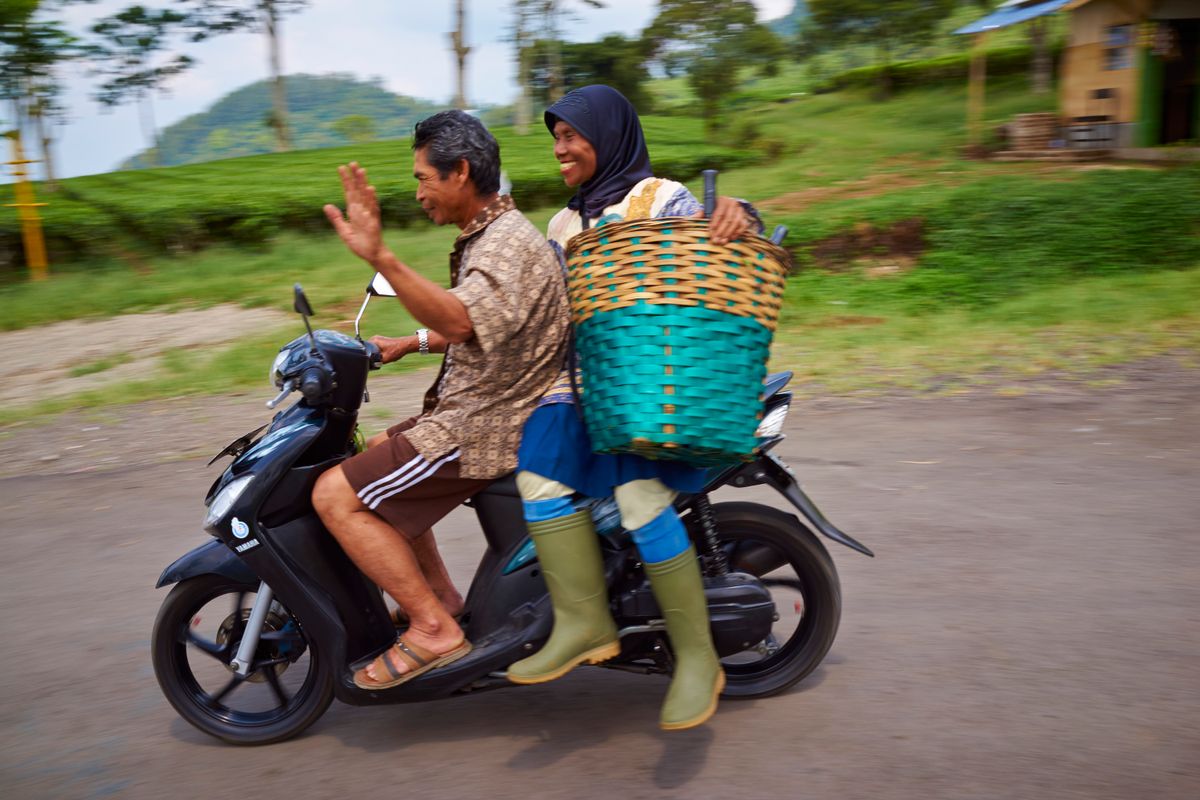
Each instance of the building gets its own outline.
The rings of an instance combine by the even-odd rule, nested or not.
[[[1065,140],[1070,144],[1100,144],[1111,147],[1151,147],[1185,141],[1200,142],[1200,0],[1009,0],[990,14],[956,32],[975,35],[979,47],[987,31],[1030,20],[1045,14],[1061,11],[1069,14],[1068,37],[1059,68],[1059,110]]]

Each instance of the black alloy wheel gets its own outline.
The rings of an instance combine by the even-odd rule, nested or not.
[[[794,516],[768,506],[744,502],[714,503],[718,540],[732,570],[757,576],[773,595],[777,616],[770,635],[752,647],[721,660],[727,679],[724,697],[764,697],[782,692],[808,676],[823,661],[835,638],[841,615],[840,584],[834,563],[819,539]]]
[[[267,616],[249,675],[238,676],[229,665],[236,655],[258,587],[239,583],[226,577],[208,574],[187,580],[174,587],[161,605],[152,634],[152,655],[155,674],[166,698],[185,720],[206,733],[233,744],[252,745],[279,742],[299,734],[323,714],[333,699],[333,680],[295,618],[276,600]]]

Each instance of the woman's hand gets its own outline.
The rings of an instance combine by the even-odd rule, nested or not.
[[[740,202],[732,197],[721,196],[716,199],[715,209],[710,219],[710,240],[715,244],[724,245],[754,230],[756,224],[754,219],[745,210]],[[703,218],[703,210],[694,215]]]

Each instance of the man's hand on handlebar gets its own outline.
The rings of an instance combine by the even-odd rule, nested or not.
[[[392,363],[411,353],[416,351],[415,336],[395,337],[373,336],[368,340],[381,350],[383,364]]]

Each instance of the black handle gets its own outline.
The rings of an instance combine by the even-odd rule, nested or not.
[[[325,393],[324,369],[317,367],[309,367],[303,374],[300,386],[300,390],[306,402],[310,405],[316,404]]]
[[[703,197],[704,217],[709,218],[714,214],[716,199],[716,186],[717,170],[713,170],[709,169],[702,172],[704,186]]]
[[[365,352],[368,358],[369,366],[370,370],[380,369],[382,365],[382,353],[380,348],[372,342],[368,341],[364,343]]]

